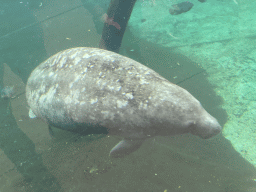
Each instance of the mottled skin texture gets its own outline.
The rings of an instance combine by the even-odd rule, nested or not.
[[[121,136],[126,139],[142,139],[159,135],[163,136],[187,133],[191,133],[202,138],[209,138],[219,133],[221,128],[216,119],[206,112],[199,102],[188,92],[184,89],[170,82],[151,69],[131,59],[112,52],[95,48],[84,48],[80,47],[62,51],[51,57],[37,67],[31,74],[28,80],[26,88],[26,95],[29,106],[36,116],[43,119],[52,125],[62,129],[74,129],[98,126],[107,128],[109,134]]]

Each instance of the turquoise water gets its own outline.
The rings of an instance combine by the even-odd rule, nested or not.
[[[0,99],[0,191],[112,191],[195,192],[252,192],[256,190],[256,164],[255,89],[256,52],[255,45],[255,13],[256,3],[250,0],[236,1],[207,0],[204,4],[196,0],[190,1],[195,5],[188,12],[173,16],[168,12],[172,5],[183,2],[178,0],[137,0],[127,27],[119,53],[135,60],[154,70],[170,81],[184,88],[197,98],[208,112],[217,119],[223,128],[222,133],[206,141],[188,134],[166,137],[157,137],[149,139],[135,152],[123,158],[114,159],[109,157],[109,152],[122,138],[106,135],[82,135],[53,128],[54,138],[50,136],[46,123],[38,119],[29,119],[28,114],[28,107],[25,96],[25,85],[32,70],[52,55],[67,48],[83,46],[98,47],[104,22],[101,17],[107,12],[109,1],[62,0],[34,1],[1,2],[0,47],[1,51],[0,62],[0,80],[1,90],[8,86],[14,88],[14,94]]]

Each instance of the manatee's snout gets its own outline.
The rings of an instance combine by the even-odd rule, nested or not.
[[[204,139],[208,139],[220,133],[222,129],[222,128],[216,119],[206,112],[206,114],[200,117],[197,121],[193,122],[193,123],[192,127],[191,132],[193,135],[196,135]]]
[[[200,134],[199,135],[200,137],[204,139],[208,139],[220,133],[222,129],[220,125],[216,119],[212,117],[214,119],[210,120],[212,121],[204,122],[202,126],[206,127],[205,128],[205,133],[204,131]]]

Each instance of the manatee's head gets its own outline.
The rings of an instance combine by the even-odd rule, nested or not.
[[[190,132],[194,135],[196,135],[204,139],[208,139],[216,135],[221,132],[222,128],[216,119],[209,114],[205,109],[201,108],[200,113],[194,121],[189,121]]]

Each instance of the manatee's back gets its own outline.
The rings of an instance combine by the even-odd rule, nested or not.
[[[145,118],[141,118],[138,109],[144,110],[145,104],[150,105],[150,97],[154,91],[154,82],[163,81],[167,81],[155,72],[139,63],[115,53],[95,48],[72,48],[58,53],[39,65],[31,74],[27,82],[26,93],[28,103],[35,115],[45,120],[56,127],[67,128],[74,126],[86,124],[100,125],[118,130],[122,126],[123,130],[126,127],[147,127],[149,122],[145,121]]]

